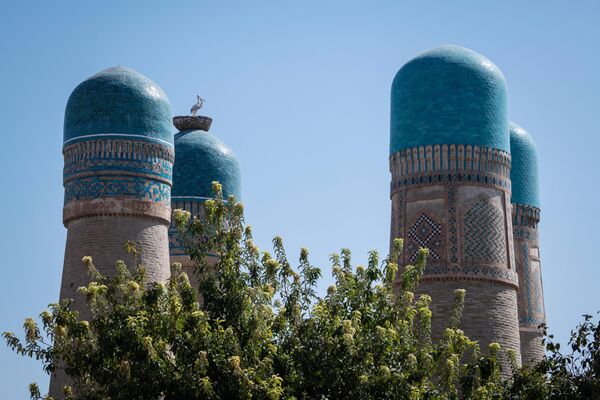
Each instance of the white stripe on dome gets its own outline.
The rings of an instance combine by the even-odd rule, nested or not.
[[[112,133],[104,133],[100,134],[95,134],[79,136],[69,139],[62,144],[65,145],[70,142],[73,141],[86,138],[100,137],[111,136],[115,136],[127,138],[127,137],[136,138],[142,138],[151,141],[158,141],[163,143],[171,147],[174,147],[174,144],[162,139],[150,137],[145,135],[128,134]]]

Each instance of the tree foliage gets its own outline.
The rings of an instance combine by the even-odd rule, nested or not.
[[[321,297],[316,289],[322,271],[310,263],[307,249],[302,249],[294,268],[279,237],[274,238],[272,253],[260,251],[253,241],[251,228],[244,223],[242,205],[233,198],[222,199],[220,185],[214,182],[215,200],[206,200],[202,217],[192,219],[187,211],[175,211],[173,216],[196,268],[194,277],[202,294],[201,299],[185,273],[176,264],[168,282],[146,283],[143,265],[128,266],[117,260],[115,276],[103,276],[96,270],[91,257],[84,257],[83,264],[90,272],[91,282],[78,290],[92,313],[89,321],[81,321],[69,298],[41,313],[41,327],[32,319],[25,320],[25,339],[19,339],[12,333],[3,333],[8,345],[19,353],[40,360],[48,373],[62,367],[72,379],[74,385],[65,388],[65,398],[85,400],[116,399],[411,399],[455,399],[550,398],[557,393],[586,393],[598,389],[598,327],[588,318],[572,338],[573,349],[580,352],[580,358],[560,355],[558,345],[548,342],[552,356],[533,369],[515,369],[514,379],[501,381],[497,344],[491,344],[487,355],[482,354],[477,343],[466,337],[459,327],[465,292],[458,289],[450,322],[441,339],[433,344],[430,333],[431,313],[427,294],[416,298],[412,291],[424,271],[428,250],[421,249],[414,265],[404,266],[400,286],[394,287],[403,240],[395,239],[390,256],[382,259],[376,251],[370,251],[367,266],[353,266],[349,249],[330,255],[334,282]],[[33,383],[30,387],[31,399],[47,399]],[[137,252],[133,243],[126,244],[128,252]]]
[[[554,341],[553,335],[545,335],[544,341],[548,355],[541,362],[534,366],[519,369],[515,368],[512,378],[504,384],[503,396],[507,399],[537,399],[560,400],[564,399],[579,400],[600,400],[600,322],[594,322],[591,315],[584,315],[583,320],[571,333],[568,352],[562,353],[560,344]]]

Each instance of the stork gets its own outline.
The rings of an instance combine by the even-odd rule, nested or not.
[[[190,110],[190,112],[192,116],[196,116],[198,110],[201,109],[205,101],[206,100],[202,99],[198,94],[197,97],[197,103],[192,106]]]

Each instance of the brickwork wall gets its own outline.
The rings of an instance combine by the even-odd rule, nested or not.
[[[510,155],[502,151],[476,146],[454,145],[435,145],[402,150],[390,156],[392,213],[391,237],[405,238],[405,249],[402,261],[403,265],[413,262],[420,247],[430,248],[430,256],[418,292],[432,295],[433,322],[433,335],[438,336],[445,325],[454,298],[453,289],[463,288],[468,291],[461,327],[473,338],[480,341],[483,350],[492,341],[499,342],[503,349],[513,349],[520,362],[520,350],[517,299],[518,278],[515,265],[510,197]],[[506,374],[508,370],[507,359],[503,354],[501,361]]]
[[[170,276],[167,225],[155,219],[144,219],[121,216],[116,217],[100,216],[73,221],[68,227],[67,242],[62,279],[60,298],[77,298],[76,289],[89,281],[88,271],[81,261],[83,256],[92,256],[96,268],[103,274],[114,275],[116,260],[124,260],[130,268],[135,266],[135,258],[124,250],[125,241],[131,240],[136,243],[139,261],[146,268],[146,278],[148,282],[164,281]]]
[[[64,165],[63,179],[65,190],[65,197],[63,213],[63,222],[68,231],[60,294],[60,299],[69,298],[74,299],[73,308],[79,312],[82,320],[90,317],[84,300],[76,292],[78,288],[89,283],[89,274],[82,262],[83,256],[91,256],[97,269],[103,274],[114,275],[116,260],[123,260],[131,267],[135,266],[134,256],[126,254],[124,244],[128,241],[135,241],[140,262],[145,268],[147,281],[165,281],[170,275],[168,231],[171,215],[170,209],[172,169],[174,158],[174,147],[151,140],[127,138],[109,139],[98,136],[67,144],[63,147]],[[60,370],[50,378],[50,394],[56,398],[62,398],[61,388],[69,381],[67,376]]]
[[[426,293],[432,297],[431,309],[434,317],[432,321],[432,335],[434,339],[439,339],[444,330],[448,325],[454,290],[459,289],[466,289],[465,305],[461,321],[461,327],[470,338],[478,340],[482,350],[487,352],[487,345],[492,342],[497,342],[501,344],[500,361],[504,369],[504,376],[509,372],[505,349],[512,349],[519,355],[521,345],[519,335],[519,328],[517,312],[517,292],[514,287],[475,281],[437,281],[433,282],[422,282],[415,291],[416,295]]]
[[[539,326],[546,322],[541,271],[539,237],[537,228],[540,214],[539,209],[534,207],[514,204],[513,209],[513,230],[515,255],[520,286],[519,287],[518,305],[522,359],[524,364],[533,364],[541,360],[544,355],[544,348],[542,343],[543,333]]]
[[[524,365],[533,365],[543,359],[545,355],[545,350],[542,342],[543,338],[543,334],[538,330],[531,331],[521,328],[520,333],[521,351],[522,361]]]
[[[146,267],[146,280],[151,281],[164,281],[170,276],[167,225],[159,220],[120,216],[101,216],[74,220],[69,224],[68,229],[60,295],[60,299],[69,298],[74,300],[73,308],[79,311],[82,319],[89,318],[89,313],[85,305],[85,301],[77,292],[78,287],[85,285],[89,282],[89,275],[87,269],[82,262],[83,256],[92,256],[96,268],[103,274],[110,276],[115,274],[115,261],[124,260],[130,267],[136,265],[133,256],[126,253],[124,249],[124,243],[129,240],[135,241],[139,256],[140,263]],[[58,398],[62,387],[68,382],[66,376],[62,373],[58,373],[51,378],[50,393]]]

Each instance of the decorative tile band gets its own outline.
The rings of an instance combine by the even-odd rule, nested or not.
[[[182,197],[173,197],[171,203],[171,207],[173,210],[180,209],[187,211],[193,216],[200,216],[204,209],[204,202],[208,198],[200,198],[198,197],[182,199]]]
[[[518,285],[514,281],[510,280],[505,280],[487,277],[484,276],[468,275],[447,274],[438,276],[428,275],[427,277],[423,277],[420,282],[466,282],[470,281],[485,282],[504,286],[508,286],[514,289],[514,290],[518,290]]]
[[[513,226],[513,235],[514,239],[524,239],[533,241],[537,241],[539,240],[539,236],[537,228],[533,228],[520,226]]]
[[[165,204],[168,208],[170,205],[170,194],[171,188],[169,184],[144,178],[121,176],[104,175],[100,176],[92,176],[70,181],[65,186],[65,192],[64,203],[66,204],[73,201],[77,201],[100,198],[127,198],[148,201]]]
[[[159,218],[170,223],[170,198],[174,157],[174,148],[162,142],[144,140],[136,135],[92,135],[86,140],[79,140],[66,144],[63,150],[64,162],[63,179],[65,190],[64,201],[65,205],[63,219],[65,223],[77,218],[93,215],[134,215],[144,217]]]
[[[484,265],[467,265],[461,266],[457,265],[447,266],[449,265],[428,264],[421,279],[422,281],[452,280],[456,281],[469,280],[483,280],[495,283],[512,286],[518,288],[518,276],[515,271],[504,267]]]
[[[540,209],[529,205],[513,204],[512,207],[512,218],[514,227],[522,227],[536,229],[540,220]]]
[[[161,180],[166,183],[171,183],[173,166],[171,162],[160,159],[158,159],[153,162],[130,160],[105,159],[90,159],[76,163],[65,165],[63,175],[63,183],[80,177],[92,175],[113,174],[117,173],[140,176],[146,176],[151,179]]]
[[[394,194],[399,188],[404,187],[431,186],[441,184],[449,184],[456,183],[465,184],[473,186],[480,186],[493,187],[510,193],[511,187],[510,179],[499,175],[480,172],[475,172],[466,171],[459,173],[426,173],[417,175],[410,177],[402,177],[397,179],[393,179],[391,183],[391,193]]]
[[[171,220],[171,210],[165,203],[126,198],[97,198],[70,202],[63,207],[63,224],[68,227],[70,222],[80,218],[100,216],[134,216],[140,218],[151,218],[160,220],[163,223],[168,225]]]
[[[423,146],[402,150],[390,156],[390,170],[392,174],[391,190],[392,194],[401,187],[427,186],[431,185],[455,183],[464,183],[476,186],[491,186],[506,191],[511,192],[510,171],[510,165],[511,159],[509,154],[501,150],[485,147],[466,145],[452,145]]]
[[[427,265],[421,280],[422,282],[441,281],[484,281],[497,284],[510,286],[518,289],[518,277],[516,272],[510,269],[491,266],[474,265],[458,266]]]
[[[390,155],[390,170],[393,176],[397,178],[424,174],[428,173],[448,171],[465,173],[482,172],[497,175],[510,179],[510,167],[511,159],[510,154],[501,150],[486,147],[457,144],[421,146],[402,150]]]
[[[141,160],[151,162],[158,158],[173,162],[175,153],[173,148],[162,144],[144,141],[119,139],[99,139],[97,140],[90,140],[74,143],[64,147],[63,152],[65,163],[75,162],[91,158],[105,158],[118,159]]]
[[[145,174],[171,183],[174,158],[174,149],[160,144],[142,141],[113,139],[115,140],[91,140],[75,143],[65,147],[63,151],[64,159],[64,166],[63,177],[65,182],[83,175],[109,173],[113,171],[126,174]]]

